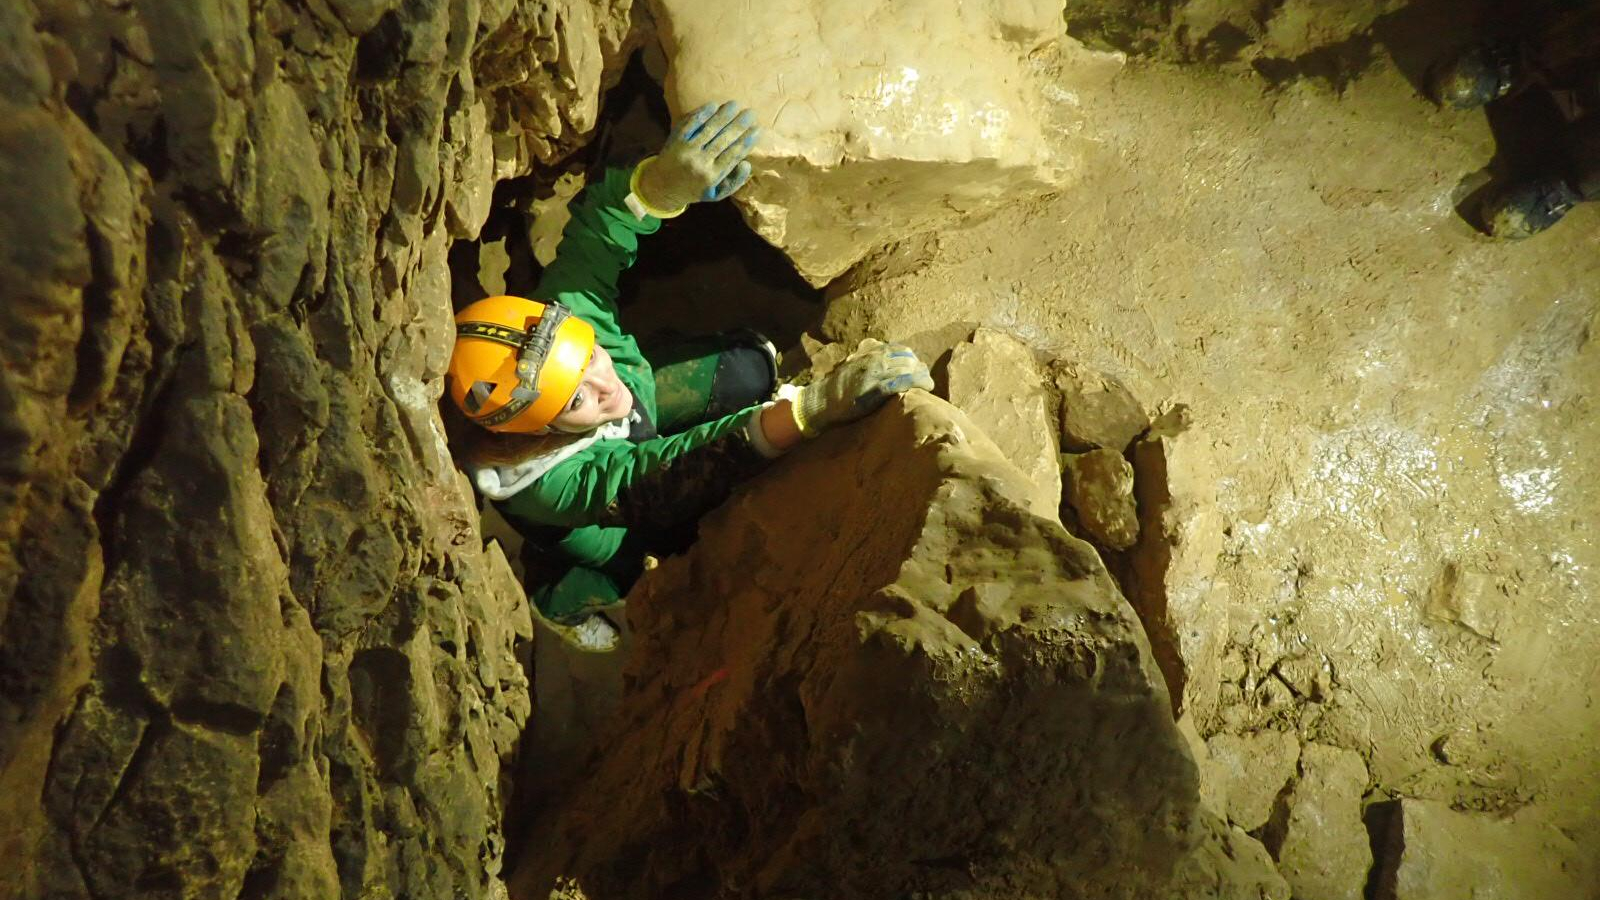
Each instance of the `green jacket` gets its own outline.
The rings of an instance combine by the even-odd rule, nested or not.
[[[526,488],[496,504],[500,512],[512,524],[529,533],[548,532],[550,527],[572,529],[552,547],[574,565],[601,566],[616,554],[630,524],[667,524],[695,516],[726,496],[726,488],[706,493],[705,476],[719,473],[718,482],[733,482],[760,459],[749,446],[729,448],[720,437],[742,432],[751,411],[745,410],[672,435],[645,440],[601,439],[555,466]],[[623,202],[629,191],[630,169],[612,169],[575,200],[555,260],[544,272],[533,297],[558,301],[595,328],[597,343],[612,355],[618,375],[652,423],[658,420],[654,373],[633,339],[618,327],[618,277],[637,258],[638,236],[654,233],[661,225],[654,216],[638,220]],[[693,452],[717,442],[720,455]],[[742,458],[734,463],[724,457],[730,450]]]

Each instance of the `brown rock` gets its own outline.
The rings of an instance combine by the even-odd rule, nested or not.
[[[1203,434],[1191,428],[1187,412],[1181,405],[1161,418],[1132,449],[1141,540],[1131,553],[1131,568],[1125,586],[1151,637],[1152,647],[1172,693],[1176,711],[1191,713],[1203,723],[1217,708],[1223,647],[1226,641],[1227,601],[1231,587],[1217,575],[1225,524],[1216,506],[1216,470],[1210,444]]]
[[[809,0],[771,0],[756,5],[698,0],[651,0],[670,68],[665,93],[675,114],[734,96],[758,110],[765,135],[755,151],[756,176],[738,199],[758,233],[792,257],[799,272],[819,287],[880,245],[950,225],[992,208],[1002,198],[1014,200],[1072,184],[1081,172],[1082,142],[1064,120],[1078,118],[1046,102],[1028,54],[1056,41],[1071,63],[1050,74],[1049,88],[1080,90],[1107,82],[1121,67],[1121,56],[1086,51],[1065,35],[1061,3],[1041,0],[910,6],[890,0],[863,0],[842,16]]]
[[[1289,883],[1297,900],[1361,900],[1373,861],[1368,834],[1362,821],[1362,799],[1368,783],[1368,772],[1360,755],[1352,751],[1320,744],[1307,744],[1300,755],[1300,776],[1286,801],[1287,819],[1269,829],[1267,845],[1274,850],[1280,872]]]
[[[627,598],[636,640],[616,728],[590,772],[536,830],[512,885],[515,898],[544,898],[560,878],[575,879],[592,896],[661,896],[671,884],[712,883],[749,896],[947,897],[1012,896],[1227,897],[1282,896],[1282,885],[1252,842],[1200,808],[1195,770],[1144,645],[1141,629],[1090,547],[1026,506],[1033,486],[965,416],[944,401],[914,391],[857,425],[808,444],[701,522],[700,542],[685,555],[663,560]],[[960,859],[959,869],[929,862]]]
[[[1142,406],[1126,387],[1114,378],[1069,364],[1059,363],[1053,367],[1052,380],[1061,398],[1060,419],[1062,449],[1079,453],[1100,448],[1123,452],[1132,441],[1149,427],[1150,421]]]
[[[1208,760],[1203,765],[1202,777],[1216,784],[1216,792],[1226,800],[1219,812],[1225,812],[1231,824],[1250,832],[1266,823],[1283,788],[1295,773],[1300,751],[1299,742],[1293,734],[1275,731],[1265,731],[1246,735],[1218,734],[1207,740]]]
[[[1027,345],[1005,333],[984,327],[977,329],[970,342],[955,346],[948,365],[949,400],[960,409],[999,446],[1009,460],[1028,477],[1035,488],[1028,496],[1030,509],[1040,516],[1057,517],[1061,494],[1061,478],[1052,419],[1039,372]]]
[[[1101,449],[1079,454],[1062,454],[1062,459],[1067,481],[1066,499],[1077,515],[1079,522],[1096,543],[1114,550],[1126,550],[1138,541],[1139,525],[1134,497],[1134,474],[1132,466],[1117,451]]]
[[[1563,832],[1539,820],[1537,807],[1530,807],[1509,818],[1453,810],[1443,803],[1405,798],[1396,805],[1378,871],[1376,900],[1435,900],[1439,898],[1470,897],[1483,900],[1538,900],[1585,897],[1586,883],[1583,873],[1564,866],[1562,861],[1582,858],[1582,853]]]
[[[636,35],[629,4],[336,0],[331,6],[224,0],[154,0],[133,4],[0,4],[0,67],[10,76],[0,104],[0,414],[0,806],[0,898],[493,896],[502,859],[502,777],[531,709],[520,654],[533,634],[525,596],[498,549],[483,549],[474,502],[442,439],[437,406],[451,335],[449,241],[478,233],[498,177],[576,147]]]

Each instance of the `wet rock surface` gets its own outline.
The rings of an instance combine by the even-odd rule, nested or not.
[[[435,407],[451,337],[446,245],[482,226],[494,182],[573,149],[593,121],[600,89],[634,33],[628,3],[422,2],[65,4],[22,1],[0,6],[0,277],[7,300],[0,313],[0,765],[0,897],[485,897],[495,892],[502,853],[503,775],[530,709],[520,655],[532,632],[523,594],[498,548],[482,548],[471,493],[448,460]]]
[[[513,897],[544,898],[559,878],[574,878],[588,896],[1010,896],[1197,897],[1288,896],[1259,847],[1200,808],[1196,775],[1138,624],[1090,547],[1026,506],[1031,485],[1003,453],[952,406],[918,392],[797,452],[702,522],[700,543],[685,556],[663,561],[628,598],[636,643],[616,732],[536,834],[512,882]],[[843,480],[851,491],[823,490]]]

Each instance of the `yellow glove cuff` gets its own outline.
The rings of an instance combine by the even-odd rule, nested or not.
[[[630,198],[636,201],[640,207],[648,214],[660,219],[669,219],[679,216],[687,209],[687,205],[674,210],[665,210],[654,206],[645,199],[639,188],[641,177],[647,167],[656,160],[656,155],[646,158],[636,165],[630,178]]]
[[[806,389],[802,387],[789,398],[792,415],[798,428],[802,435],[808,438],[815,438],[818,433],[813,424],[806,419],[803,410],[803,395]]]

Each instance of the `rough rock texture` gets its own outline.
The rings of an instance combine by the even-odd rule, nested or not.
[[[1210,619],[1227,642],[1215,714],[1194,724],[1204,734],[1281,729],[1362,752],[1378,795],[1426,798],[1506,815],[1534,801],[1587,851],[1600,837],[1600,543],[1591,524],[1600,514],[1599,339],[1600,205],[1583,205],[1537,240],[1507,243],[1484,239],[1456,211],[1490,162],[1540,163],[1541,156],[1516,157],[1499,117],[1441,111],[1416,91],[1426,64],[1476,38],[1473,3],[1348,0],[1261,4],[1250,0],[1070,0],[1069,29],[1080,35],[1091,7],[1125,23],[1153,12],[1162,59],[1127,65],[1106,90],[1077,94],[1098,141],[1073,189],[869,258],[833,288],[822,335],[843,342],[865,335],[908,341],[941,323],[986,324],[1022,336],[1038,351],[1117,378],[1151,409],[1186,403],[1209,441],[1220,554],[1216,569],[1170,589],[1193,596],[1220,577],[1229,585],[1225,608]],[[1202,16],[1234,17],[1247,33],[1265,19],[1324,10],[1373,26],[1274,48],[1262,58],[1291,59],[1307,79],[1263,78],[1252,54],[1263,44],[1249,32],[1237,63],[1174,66],[1203,35]],[[1458,574],[1449,604],[1439,589],[1449,568]]]
[[[753,4],[740,0],[651,0],[669,65],[665,90],[674,113],[733,97],[759,110],[765,131],[754,158],[758,174],[739,199],[753,228],[788,253],[803,276],[822,285],[878,246],[1020,198],[1069,185],[1075,178],[1077,154],[1046,139],[1051,131],[1069,131],[1081,124],[1068,108],[1042,105],[1041,90],[1064,96],[1103,83],[1120,65],[1120,56],[1087,52],[1065,37],[1059,0],[941,0],[913,5],[886,0],[774,0]],[[1072,66],[1038,79],[1028,54],[1058,39],[1073,44]]]
[[[1232,824],[1246,831],[1252,831],[1266,823],[1283,788],[1296,773],[1300,754],[1299,742],[1293,734],[1276,731],[1266,731],[1248,735],[1218,734],[1206,741],[1207,757],[1202,766],[1202,779],[1214,787],[1224,803],[1218,812],[1224,812]]]
[[[1544,900],[1548,898],[1588,898],[1596,896],[1595,885],[1566,863],[1581,852],[1565,834],[1540,819],[1538,808],[1529,808],[1510,819],[1453,810],[1438,802],[1407,799],[1397,803],[1383,849],[1376,884],[1375,900],[1438,900],[1468,896],[1477,900]]]
[[[1082,453],[1061,455],[1067,485],[1065,499],[1074,512],[1080,525],[1097,544],[1115,550],[1126,550],[1137,542],[1139,535],[1139,523],[1134,495],[1134,470],[1119,452],[1101,449]]]
[[[1173,694],[1176,713],[1189,713],[1202,723],[1212,715],[1218,702],[1221,657],[1226,638],[1228,584],[1217,576],[1224,524],[1215,507],[1217,474],[1208,438],[1192,428],[1187,410],[1180,406],[1159,419],[1133,447],[1134,488],[1140,521],[1140,542],[1131,554],[1126,581],[1129,597],[1150,633],[1152,645]]]
[[[1053,386],[1061,398],[1060,416],[1062,449],[1074,452],[1084,452],[1101,448],[1121,452],[1150,425],[1150,421],[1141,404],[1121,381],[1079,366],[1057,363],[1052,368]]]
[[[1362,900],[1373,860],[1368,834],[1362,820],[1362,799],[1368,784],[1368,773],[1360,755],[1351,750],[1309,743],[1300,751],[1300,776],[1282,802],[1281,820],[1270,823],[1265,838],[1297,900]]]
[[[512,882],[513,897],[540,898],[564,875],[595,897],[1246,897],[1287,895],[1255,844],[1200,809],[1195,772],[1136,620],[1088,545],[1069,537],[1057,522],[1026,510],[1027,480],[956,408],[916,391],[859,424],[802,448],[702,522],[699,545],[648,574],[628,599],[637,642],[617,729],[587,776],[535,834]]]
[[[1056,517],[1063,487],[1057,454],[1055,420],[1050,411],[1048,397],[1040,383],[1041,376],[1027,345],[1002,332],[982,327],[967,341],[952,349],[947,368],[948,399],[994,440],[1011,462],[1019,468],[1036,488],[1028,497],[1029,508],[1038,515]]]
[[[1405,6],[1407,0],[1282,0],[1266,6],[1252,0],[1171,0],[1157,3],[1146,0],[1067,0],[1066,9],[1070,32],[1093,43],[1184,61],[1243,61],[1273,80],[1309,75],[1343,85],[1373,60],[1371,26]]]
[[[531,635],[525,599],[498,548],[483,549],[470,492],[449,461],[435,407],[451,337],[446,246],[482,226],[494,180],[570,149],[593,116],[599,87],[628,27],[628,3],[437,0],[34,2],[0,3],[0,471],[0,878],[0,897],[482,897],[493,892],[502,854],[500,777],[530,706],[518,649]]]

